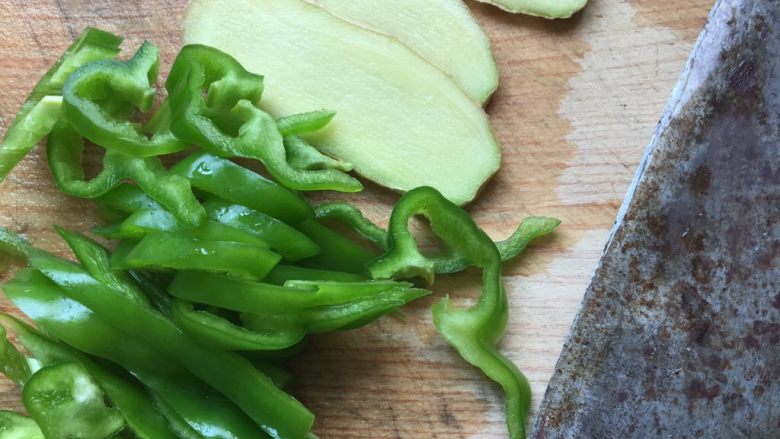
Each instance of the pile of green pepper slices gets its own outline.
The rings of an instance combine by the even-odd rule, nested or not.
[[[312,207],[297,191],[328,190],[351,192],[362,190],[360,182],[347,174],[350,165],[323,155],[301,136],[325,127],[335,114],[322,110],[275,119],[259,107],[263,86],[262,77],[246,71],[234,58],[213,48],[199,45],[185,46],[175,60],[166,84],[168,94],[152,115],[159,62],[158,48],[146,41],[128,61],[117,61],[121,37],[89,27],[39,82],[6,133],[0,152],[0,181],[41,140],[47,137],[48,162],[58,188],[69,195],[95,200],[107,224],[93,231],[118,243],[113,253],[85,235],[57,229],[76,257],[78,264],[33,247],[18,235],[0,227],[0,250],[28,261],[3,288],[8,298],[38,326],[38,330],[6,314],[0,318],[28,353],[23,354],[0,333],[0,371],[22,387],[22,399],[30,417],[0,411],[0,436],[15,438],[310,438],[314,415],[282,389],[290,378],[279,362],[295,354],[308,335],[362,326],[430,292],[398,279],[420,278],[431,284],[436,273],[455,273],[473,265],[483,270],[483,292],[475,306],[456,310],[446,297],[433,308],[435,327],[460,355],[505,389],[507,425],[512,439],[524,437],[524,419],[530,406],[530,389],[521,372],[495,349],[508,321],[508,302],[501,283],[501,262],[518,255],[534,238],[551,232],[560,223],[552,218],[528,217],[508,240],[494,244],[466,213],[432,188],[422,187],[406,193],[394,207],[388,232],[378,227],[352,205],[337,201]],[[408,227],[410,217],[422,214],[449,250],[434,256],[422,255]],[[105,148],[102,172],[89,180],[80,166],[86,140]],[[323,225],[325,220],[343,222],[376,246],[373,252]],[[273,181],[228,159],[241,158],[261,161]],[[159,156],[190,151],[171,168],[164,167]],[[144,124],[133,121],[138,112],[148,114]]]

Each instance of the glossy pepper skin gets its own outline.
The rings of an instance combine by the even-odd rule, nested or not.
[[[387,252],[387,232],[366,218],[356,206],[345,202],[328,202],[315,207],[315,217],[320,221],[334,220],[342,222],[348,225],[383,251]],[[496,242],[502,261],[507,261],[519,255],[527,247],[530,242],[539,237],[550,233],[555,230],[560,223],[558,219],[546,217],[528,217],[523,220],[520,225],[510,237],[505,240]],[[429,256],[435,273],[440,274],[456,273],[465,270],[469,265],[465,257],[451,250],[444,254]]]
[[[258,345],[254,350],[276,350],[292,346],[306,335],[362,326],[389,312],[411,301],[429,294],[427,290],[413,288],[408,283],[389,281],[340,282],[334,281],[289,281],[283,286],[241,280],[226,276],[199,272],[177,272],[168,288],[168,292],[177,298],[178,307],[187,307],[181,311],[192,313],[192,302],[240,312],[244,327],[267,340],[268,346]]]
[[[289,224],[293,224],[314,217],[314,212],[305,199],[298,193],[260,175],[229,160],[203,152],[195,152],[179,162],[170,169],[171,173],[183,176],[189,180],[192,186],[226,201],[245,206]]]
[[[273,438],[305,439],[310,430],[314,416],[297,401],[279,389],[264,375],[245,359],[235,354],[198,344],[157,311],[140,305],[125,294],[98,281],[79,266],[34,248],[21,238],[5,229],[0,228],[0,248],[26,258],[31,266],[39,270],[66,292],[68,296],[86,306],[110,324],[134,339],[143,339],[154,351],[165,352],[177,359],[180,365],[219,391],[241,408],[257,425]],[[61,231],[69,239],[89,240],[74,233]],[[230,370],[231,374],[225,374],[224,370]]]
[[[294,167],[287,161],[284,139],[275,119],[258,107],[263,89],[263,77],[246,71],[239,62],[227,54],[211,47],[200,45],[188,45],[183,47],[173,64],[166,85],[173,117],[172,129],[176,136],[221,157],[242,157],[261,161],[272,176],[286,186],[298,190],[335,190],[347,192],[361,191],[362,186],[357,180],[335,169],[307,170]]]
[[[456,309],[452,307],[447,296],[433,307],[433,315],[435,326],[442,335],[467,361],[480,369],[491,379],[501,385],[505,394],[507,423],[511,439],[520,439],[525,437],[524,421],[529,409],[531,400],[530,387],[527,380],[515,365],[497,351],[496,344],[504,333],[508,318],[508,303],[501,279],[501,256],[496,246],[465,211],[445,198],[433,188],[421,187],[408,192],[399,200],[392,213],[389,230],[389,251],[370,265],[369,270],[374,278],[414,277],[418,276],[432,282],[435,274],[435,262],[421,254],[417,248],[415,240],[408,228],[408,220],[415,215],[422,215],[429,220],[432,231],[447,245],[470,265],[483,269],[483,291],[476,305],[466,309]]]
[[[234,204],[217,199],[209,199],[203,204],[209,218],[221,224],[232,227],[267,242],[269,246],[289,261],[296,261],[318,255],[321,251],[320,246],[305,234],[291,226],[266,214],[238,204]]]
[[[179,366],[171,359],[124,334],[78,302],[68,297],[64,291],[39,272],[29,271],[18,276],[6,285],[5,289],[11,299],[30,317],[44,329],[78,350],[107,359],[126,368],[142,381],[155,396],[164,400],[189,423],[204,431],[212,431],[212,437],[239,438],[265,438],[260,429],[233,404],[215,392]],[[111,398],[119,411],[123,414],[134,431],[142,429],[152,439],[164,438],[171,435],[164,420],[160,419],[156,405],[142,389],[140,393],[130,383],[124,382],[83,355],[79,354],[69,360],[80,361]],[[46,355],[47,361],[56,364],[69,359],[66,355],[59,354],[59,361],[51,359],[52,355]],[[233,436],[213,435],[215,431],[230,432]]]
[[[95,233],[113,239],[123,239],[140,240],[150,233],[155,232],[170,232],[196,239],[218,241],[230,241],[243,243],[266,249],[270,248],[269,243],[252,234],[213,220],[207,220],[199,226],[194,228],[183,228],[172,214],[162,209],[139,209],[119,223],[92,230]]]
[[[168,232],[152,232],[145,236],[121,261],[117,260],[114,265],[120,267],[138,269],[158,269],[197,270],[226,273],[251,279],[262,279],[281,259],[280,255],[264,248],[242,242],[206,240]]]
[[[35,421],[29,417],[13,412],[4,410],[0,410],[0,437],[12,439],[45,439],[40,429]]]
[[[205,211],[193,194],[189,181],[181,176],[169,173],[158,158],[131,156],[117,150],[108,149],[103,160],[103,168],[99,174],[90,180],[85,180],[85,174],[81,164],[81,158],[84,148],[84,143],[80,134],[66,122],[60,120],[49,135],[47,151],[49,165],[58,188],[65,193],[82,198],[95,198],[104,195],[121,184],[125,179],[131,179],[152,199],[172,212],[179,223],[186,227],[194,227],[200,225],[206,218]]]
[[[89,26],[39,81],[8,128],[0,146],[0,182],[6,177],[20,160],[42,139],[48,134],[61,115],[62,97],[62,88],[65,81],[75,70],[84,65],[98,60],[113,59],[119,52],[122,38]]]
[[[129,118],[135,108],[147,113],[153,105],[156,92],[154,87],[159,67],[159,48],[148,42],[144,42],[135,54],[128,61],[105,60],[93,62],[83,66],[68,77],[63,88],[63,113],[65,120],[77,130],[81,135],[102,147],[136,157],[148,157],[180,151],[188,147],[188,144],[178,139],[168,130],[157,131],[150,139]]]
[[[32,370],[30,364],[25,356],[19,352],[13,344],[6,338],[6,331],[4,327],[0,326],[0,372],[20,386],[26,382],[32,374]]]
[[[87,439],[104,439],[115,435],[124,429],[126,423],[118,410],[106,406],[103,392],[84,367],[79,362],[66,362],[44,367],[31,376],[22,389],[22,399],[26,409],[41,429],[45,437],[51,439],[68,439],[76,437]]]
[[[359,234],[373,243],[383,252],[387,252],[387,232],[376,225],[364,216],[358,208],[351,204],[337,201],[320,204],[315,207],[315,216],[319,221],[334,220],[346,223],[359,233]]]

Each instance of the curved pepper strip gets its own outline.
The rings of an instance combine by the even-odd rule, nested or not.
[[[33,419],[11,411],[4,410],[0,410],[0,437],[7,439],[45,439],[38,425]]]
[[[147,386],[167,401],[192,424],[212,437],[235,438],[265,438],[255,425],[234,405],[202,384],[195,378],[163,355],[157,353],[142,343],[128,337],[78,302],[68,297],[64,291],[39,272],[30,272],[31,276],[18,277],[7,284],[5,288],[11,299],[43,328],[77,349],[110,360],[127,368]],[[114,401],[121,412],[120,402],[127,403],[132,402],[125,393],[119,392],[120,399]],[[144,411],[154,411],[154,405],[144,393]],[[110,385],[104,388],[110,396],[109,389],[117,390],[117,384],[115,380],[106,382]],[[150,437],[156,439],[165,437],[166,429]],[[79,356],[85,366],[94,363],[83,357]],[[147,427],[156,427],[149,424],[150,420],[143,420]],[[96,379],[102,375],[97,369]]]
[[[181,366],[219,391],[236,404],[268,434],[275,439],[303,439],[307,437],[314,419],[312,414],[296,400],[279,389],[247,360],[235,354],[215,349],[199,344],[181,332],[172,322],[156,311],[139,305],[120,292],[100,283],[75,264],[34,248],[18,236],[0,226],[0,247],[17,255],[26,256],[29,264],[42,272],[57,284],[72,298],[88,307],[107,322],[134,339],[141,339],[157,352],[162,352],[177,360]],[[225,374],[226,369],[232,373]]]
[[[19,352],[6,336],[6,331],[4,327],[0,326],[0,372],[13,381],[20,387],[29,379],[32,374],[32,369],[30,363],[24,355]]]
[[[191,302],[175,298],[171,310],[171,318],[186,332],[193,337],[223,349],[239,351],[276,351],[288,348],[297,344],[306,337],[306,331],[302,328],[290,328],[255,331],[234,324],[228,320],[208,312],[196,310]]]
[[[63,89],[63,116],[81,135],[104,148],[135,157],[148,157],[171,153],[186,149],[188,144],[178,139],[168,129],[153,133],[151,138],[141,131],[136,124],[124,118],[134,107],[145,113],[151,109],[156,92],[154,87],[159,67],[159,48],[148,42],[144,42],[135,54],[128,61],[105,60],[97,61],[83,66],[71,74],[65,82]],[[119,103],[120,107],[114,108],[106,106],[106,102]]]
[[[319,110],[310,112],[301,113],[279,118],[276,121],[277,128],[283,137],[294,136],[315,132],[327,126],[336,114],[335,112],[328,110]]]
[[[228,201],[245,206],[280,220],[288,224],[293,224],[314,217],[313,210],[306,200],[298,193],[282,186],[275,182],[264,177],[229,160],[217,157],[207,153],[193,153],[172,167],[169,172],[186,177],[192,186]]]
[[[189,302],[174,298],[165,292],[143,275],[136,273],[136,279],[142,287],[154,300],[158,309],[171,319],[189,335],[212,346],[218,347],[222,349],[249,352],[267,352],[273,356],[275,352],[283,358],[298,352],[306,332],[299,329],[257,332],[241,327],[222,317],[207,311],[195,310],[194,305]],[[259,367],[260,371],[267,372],[264,368]],[[256,367],[258,361],[253,361]]]
[[[335,159],[323,154],[318,150],[300,137],[296,136],[284,137],[284,143],[289,164],[294,168],[306,170],[314,170],[333,169],[345,172],[350,172],[353,168],[353,164]]]
[[[143,191],[173,213],[179,222],[186,227],[194,227],[205,221],[205,211],[193,194],[189,181],[181,176],[170,174],[156,157],[139,158],[111,150],[106,151],[103,161],[103,169],[97,176],[87,181],[81,165],[81,158],[84,148],[84,143],[80,134],[65,122],[58,122],[49,136],[47,152],[49,165],[58,188],[68,194],[84,198],[94,198],[104,195],[121,184],[126,179],[133,179]]]
[[[47,439],[68,439],[72,438],[95,439],[103,439],[111,437],[123,430],[126,422],[118,410],[106,406],[103,392],[84,367],[76,362],[67,362],[44,367],[33,374],[22,389],[22,399],[25,407],[42,431]]]
[[[516,439],[525,438],[524,421],[529,409],[531,400],[530,387],[527,380],[514,364],[497,351],[496,344],[504,333],[508,317],[508,304],[501,278],[501,257],[494,243],[474,222],[464,210],[449,201],[433,188],[421,187],[408,192],[397,203],[391,216],[389,231],[389,251],[370,265],[369,272],[376,278],[409,277],[420,276],[432,283],[435,271],[435,263],[421,254],[417,248],[415,240],[408,228],[408,221],[414,215],[424,215],[429,221],[433,232],[471,265],[479,267],[483,270],[483,291],[476,305],[466,309],[453,309],[447,296],[433,307],[433,315],[435,326],[449,344],[456,348],[465,360],[482,370],[488,377],[502,386],[506,401],[506,419],[510,437]]]
[[[261,161],[273,177],[285,186],[298,190],[334,190],[348,192],[360,191],[362,187],[359,181],[342,172],[332,169],[310,171],[293,168],[287,161],[283,138],[274,119],[268,114],[257,107],[263,88],[262,77],[246,71],[239,62],[229,55],[214,48],[201,45],[188,45],[183,47],[175,60],[166,83],[173,116],[172,131],[181,139],[197,145],[214,154],[224,157],[242,157]],[[216,122],[215,116],[237,120],[240,124],[239,128],[222,126]],[[203,93],[207,93],[207,100],[203,98]]]
[[[315,207],[315,217],[319,220],[336,220],[341,221],[347,224],[357,231],[360,235],[372,242],[383,252],[387,252],[387,232],[376,225],[364,216],[362,212],[356,207],[349,203],[339,201],[320,204]]]
[[[39,81],[8,128],[0,146],[0,183],[4,179],[25,155],[41,140],[49,133],[61,114],[62,88],[66,78],[78,68],[93,61],[114,58],[119,52],[122,38],[89,26]]]
[[[387,252],[387,232],[366,218],[359,209],[350,203],[342,202],[330,202],[315,206],[315,217],[319,220],[339,220],[349,225],[365,238],[372,242],[383,251]],[[534,239],[550,233],[560,225],[560,220],[547,217],[528,217],[523,220],[520,225],[509,238],[495,243],[499,251],[503,263],[519,255]],[[464,257],[455,252],[450,251],[446,254],[427,257],[433,262],[433,269],[435,273],[440,274],[456,273],[464,270],[470,265]]]
[[[509,260],[519,255],[528,245],[532,241],[537,238],[548,234],[554,231],[560,224],[560,220],[554,218],[544,217],[528,217],[522,221],[520,225],[510,237],[503,241],[499,241],[495,243],[499,251],[502,262]],[[469,264],[467,259],[456,253],[452,253],[448,255],[436,256],[431,258],[434,262],[434,270],[440,274],[460,272],[467,268]]]

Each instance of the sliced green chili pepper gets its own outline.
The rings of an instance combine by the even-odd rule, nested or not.
[[[261,161],[273,177],[287,187],[299,190],[320,190],[327,189],[351,192],[362,190],[362,185],[357,180],[342,172],[332,169],[310,171],[293,168],[287,161],[283,138],[274,119],[256,106],[260,99],[263,87],[262,77],[248,72],[232,56],[211,47],[199,45],[187,45],[182,48],[171,69],[166,85],[173,116],[172,130],[180,138],[200,146],[211,153],[224,157],[243,157]],[[237,133],[215,122],[214,114],[225,117],[228,112],[230,118],[241,121]],[[203,93],[208,93],[207,100],[203,98]]]
[[[177,298],[173,303],[171,310],[171,318],[189,335],[208,344],[227,350],[252,351],[275,351],[285,349],[298,344],[306,335],[306,330],[299,326],[275,329],[251,330],[234,324],[230,321],[206,311],[196,310],[192,303]]]
[[[519,439],[525,436],[524,420],[530,406],[530,387],[527,380],[514,365],[497,351],[496,344],[504,332],[508,318],[508,307],[507,298],[501,282],[501,257],[495,245],[465,211],[447,200],[437,190],[427,187],[421,187],[408,192],[399,201],[393,211],[390,222],[389,239],[390,250],[370,265],[369,270],[375,278],[383,278],[420,276],[430,281],[434,279],[435,263],[421,254],[417,248],[415,240],[408,228],[408,220],[415,215],[423,215],[429,220],[432,231],[469,264],[483,269],[483,291],[476,305],[467,309],[453,309],[447,297],[433,307],[434,324],[448,343],[454,346],[465,360],[482,370],[488,377],[501,385],[505,393],[507,425],[511,439]]]
[[[283,367],[279,362],[266,359],[263,360],[255,359],[252,364],[270,378],[278,387],[283,389],[288,387],[293,380],[293,376],[291,372]]]
[[[279,220],[260,212],[241,205],[232,204],[216,199],[210,199],[203,204],[209,218],[220,223],[242,231],[266,242],[287,260],[295,261],[317,255],[320,251],[319,246],[303,233]]]
[[[148,42],[144,42],[135,54],[128,61],[105,60],[97,61],[86,65],[73,72],[65,82],[63,89],[63,113],[66,120],[82,135],[91,141],[110,150],[136,157],[148,157],[180,151],[187,148],[188,144],[178,139],[168,130],[157,132],[150,138],[140,130],[137,125],[121,117],[134,107],[138,108],[141,112],[148,112],[153,104],[156,91],[154,87],[159,67],[159,48]],[[104,106],[106,101],[121,106],[114,108]]]
[[[116,362],[131,371],[148,386],[168,401],[188,419],[197,418],[198,429],[212,430],[212,437],[221,437],[218,432],[231,431],[236,435],[226,437],[258,437],[258,429],[234,405],[201,384],[172,360],[125,335],[78,302],[66,296],[64,291],[39,272],[27,270],[5,285],[5,291],[15,304],[44,328],[78,349]],[[140,415],[136,406],[127,407],[131,404],[145,403],[144,410],[154,412],[154,405],[146,395],[127,395],[125,386],[115,380],[99,380],[106,375],[99,370],[95,376],[121,411],[123,407],[131,414]],[[183,407],[179,404],[182,391],[190,396],[191,402]],[[150,424],[151,418],[138,421],[144,422],[146,427],[158,429],[159,425]],[[78,357],[85,366],[95,365],[82,357]],[[172,380],[176,381],[183,390],[173,390]],[[152,433],[152,438],[165,437],[164,432]],[[192,411],[197,405],[203,405],[204,409]],[[248,435],[240,435],[248,431],[253,431]],[[94,368],[87,367],[91,374]]]
[[[544,217],[529,217],[524,219],[516,231],[507,239],[503,241],[496,242],[502,261],[506,261],[519,255],[528,245],[532,241],[537,238],[550,233],[556,229],[560,223],[559,219]],[[469,265],[467,259],[456,253],[452,253],[447,255],[432,257],[435,273],[453,273],[462,271]]]
[[[22,390],[22,397],[25,407],[36,422],[47,439],[69,439],[73,438],[96,439],[108,438],[120,432],[125,426],[124,418],[118,411],[105,405],[103,392],[80,363],[71,362],[44,367],[31,376]]]
[[[365,273],[366,264],[376,258],[375,254],[328,228],[320,224],[315,220],[308,220],[299,223],[294,226],[314,241],[319,247],[321,251],[317,256],[300,261],[300,264],[307,267],[359,274]]]
[[[125,183],[121,183],[108,192],[95,198],[98,205],[113,210],[124,213],[129,214],[141,209],[153,209],[157,210],[164,209],[159,203],[147,195],[139,186]]]
[[[98,243],[90,240],[80,239],[78,236],[66,233],[62,233],[63,237],[84,269],[94,278],[104,284],[118,291],[122,292],[128,297],[142,306],[150,306],[150,302],[146,295],[132,283],[131,279],[125,272],[112,270],[108,251]],[[59,233],[64,232],[64,228],[54,227]]]
[[[161,397],[153,391],[150,392],[152,398],[159,413],[167,420],[169,427],[174,433],[177,438],[182,439],[203,439],[203,436],[190,426],[182,416]]]
[[[229,226],[213,220],[207,220],[197,228],[182,228],[178,223],[173,215],[167,211],[159,209],[140,209],[132,214],[120,223],[95,230],[95,232],[112,239],[130,239],[139,240],[151,232],[158,231],[174,232],[178,234],[201,240],[215,240],[239,242],[263,248],[270,248],[269,244],[254,234],[246,232],[234,227]]]
[[[283,137],[300,135],[318,131],[328,125],[336,113],[329,110],[317,110],[319,111],[306,112],[279,118],[276,121],[277,128]]]
[[[368,280],[365,276],[357,275],[357,274],[300,267],[290,265],[278,264],[263,278],[263,282],[275,285],[282,285],[291,280],[333,281],[340,282],[358,282]]]
[[[364,216],[358,208],[351,204],[344,202],[330,202],[319,205],[315,207],[315,217],[319,220],[339,220],[349,225],[353,228],[362,236],[375,244],[383,252],[387,251],[387,232],[376,225]]]
[[[130,252],[138,245],[139,241],[133,240],[121,240],[115,249],[111,254],[109,258],[109,267],[113,270],[121,270],[126,269],[124,262]]]
[[[168,268],[184,270],[199,270],[229,273],[250,278],[261,279],[277,264],[281,256],[269,250],[260,247],[239,242],[202,240],[167,232],[152,232],[145,236],[125,257],[120,263],[120,266],[131,268],[148,268],[153,269]]]
[[[74,71],[83,65],[98,60],[114,58],[119,52],[122,39],[115,35],[94,28],[88,27],[39,81],[8,128],[0,148],[0,182],[4,179],[21,159],[41,140],[46,136],[60,117],[62,100],[62,87],[67,77]]]
[[[350,172],[354,166],[350,163],[337,160],[323,154],[300,137],[294,136],[284,138],[284,143],[287,155],[287,159],[291,166],[299,169],[312,170],[333,169],[345,172]]]
[[[45,439],[44,436],[36,422],[30,418],[10,411],[0,410],[0,437],[7,439]]]
[[[291,281],[282,287],[261,283],[244,281],[225,276],[196,272],[178,272],[167,290],[176,297],[193,302],[211,305],[226,309],[243,312],[242,319],[249,329],[259,332],[268,332],[293,329],[313,334],[361,326],[406,303],[429,294],[426,290],[411,288],[411,284],[388,281],[348,282]]]
[[[150,388],[158,407],[163,408],[162,413],[169,421],[175,432],[179,434],[183,431],[194,431],[202,438],[229,439],[267,439],[268,437],[255,423],[239,410],[225,409],[234,405],[203,383],[194,379],[188,374],[165,376],[157,374],[146,375],[141,372],[140,377]],[[182,420],[190,429],[182,428]]]
[[[0,326],[0,372],[21,387],[30,377],[32,373],[30,364],[25,356],[19,352],[13,344],[6,338],[6,331],[4,327]]]
[[[313,210],[301,195],[274,182],[252,171],[227,160],[205,153],[194,153],[181,161],[171,168],[169,172],[184,176],[189,179],[192,186],[228,201],[245,206],[278,219],[290,225],[314,217]]]
[[[157,157],[140,158],[132,156],[113,150],[108,150],[103,160],[103,169],[96,177],[87,181],[81,165],[81,157],[84,147],[84,142],[79,133],[65,122],[59,122],[50,133],[48,144],[48,161],[57,186],[65,193],[84,198],[94,198],[106,194],[126,179],[133,179],[143,191],[173,213],[181,224],[187,227],[197,226],[205,220],[205,212],[192,192],[189,181],[178,175],[169,174]]]
[[[254,420],[264,431],[274,438],[304,439],[307,435],[313,422],[313,415],[294,399],[274,386],[272,382],[244,359],[234,354],[209,348],[198,344],[184,334],[171,322],[159,313],[137,304],[122,293],[101,284],[76,265],[34,248],[18,236],[0,227],[0,246],[16,254],[26,256],[30,265],[40,270],[67,292],[69,296],[87,306],[108,322],[135,339],[141,339],[157,352],[163,352],[176,359],[181,365],[232,400]],[[225,374],[226,369],[232,373]]]

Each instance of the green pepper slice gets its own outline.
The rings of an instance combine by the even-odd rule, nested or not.
[[[108,359],[124,366],[159,396],[167,401],[199,431],[212,432],[206,437],[245,438],[264,437],[254,423],[231,403],[205,386],[171,360],[133,339],[129,338],[78,302],[66,296],[64,291],[39,272],[27,270],[6,285],[5,290],[15,304],[45,329],[79,350]],[[137,407],[130,404],[144,403],[144,411],[153,410],[153,405],[146,394],[144,400],[139,400],[139,395],[127,394],[127,385],[116,379],[101,380],[107,374],[86,358],[79,356],[80,360],[100,383],[121,411],[125,409],[130,414],[140,415]],[[145,426],[158,431],[160,425],[149,425],[150,419],[144,419]],[[165,437],[163,433],[154,432],[151,438]],[[185,394],[190,401],[182,402]]]
[[[284,137],[284,145],[286,149],[287,159],[291,166],[299,169],[308,170],[317,170],[332,169],[347,172],[352,171],[353,164],[332,158],[322,153],[302,138],[297,136]]]
[[[180,138],[200,146],[211,153],[224,157],[242,157],[261,161],[273,177],[287,187],[298,190],[323,190],[327,189],[348,192],[360,191],[362,187],[359,181],[340,171],[328,169],[310,171],[295,168],[288,163],[282,135],[275,120],[257,106],[263,90],[263,77],[247,72],[236,59],[218,49],[201,45],[187,45],[182,48],[173,64],[166,85],[173,114],[172,130]],[[235,123],[220,124],[219,119],[238,121],[238,130]],[[207,92],[207,98],[202,97]]]
[[[340,282],[358,282],[368,280],[367,277],[351,273],[315,269],[283,264],[278,264],[264,277],[263,282],[275,285],[282,285],[291,280],[333,281]]]
[[[159,48],[148,42],[144,42],[135,54],[127,61],[106,60],[96,61],[81,67],[68,77],[63,87],[63,114],[67,122],[73,126],[81,135],[104,148],[135,157],[147,157],[176,152],[187,148],[188,144],[178,139],[168,129],[157,132],[151,137],[141,131],[137,125],[125,118],[135,107],[142,112],[148,112],[153,104],[156,91],[154,86],[159,68]]]
[[[21,387],[32,375],[32,369],[28,360],[24,355],[19,352],[6,336],[6,331],[4,327],[0,326],[0,372]]]
[[[25,407],[36,422],[47,439],[68,439],[76,437],[87,439],[105,439],[118,433],[126,427],[124,419],[117,409],[106,407],[103,392],[80,363],[70,362],[44,367],[33,374],[22,389],[22,399]]]
[[[219,391],[241,408],[268,434],[274,438],[304,439],[310,431],[314,416],[294,399],[274,386],[272,382],[255,368],[245,359],[233,354],[200,345],[184,334],[169,320],[157,312],[139,305],[120,292],[108,287],[91,277],[80,267],[31,246],[19,236],[0,227],[0,248],[27,258],[29,264],[41,271],[63,289],[69,296],[83,304],[127,335],[136,339],[141,339],[157,352],[163,352],[176,359],[182,366]],[[232,374],[225,374],[224,370],[230,370]]]
[[[514,364],[497,351],[496,344],[505,331],[508,318],[508,304],[501,277],[501,256],[496,246],[465,211],[445,198],[433,188],[421,187],[408,192],[399,200],[391,216],[389,231],[389,251],[371,264],[369,270],[375,278],[408,277],[420,276],[432,283],[435,271],[435,262],[421,254],[417,248],[415,240],[408,228],[408,220],[415,215],[423,215],[429,220],[432,231],[469,264],[483,269],[483,291],[476,305],[466,309],[453,309],[447,296],[433,307],[433,315],[435,326],[449,344],[453,346],[464,359],[481,370],[491,379],[501,385],[505,393],[507,425],[511,439],[519,439],[525,437],[524,421],[531,403],[530,386],[527,380]]]
[[[301,232],[283,222],[263,213],[241,205],[233,204],[217,199],[210,199],[203,204],[209,218],[220,223],[237,229],[254,236],[266,242],[277,252],[289,261],[296,261],[314,256],[320,253],[320,247],[311,239]]]
[[[167,289],[176,298],[242,312],[242,321],[248,329],[261,333],[294,329],[313,334],[362,326],[408,302],[427,295],[429,291],[412,288],[410,284],[391,281],[342,282],[306,281],[290,281],[283,286],[241,280],[225,276],[199,272],[178,272]]]
[[[80,134],[66,122],[62,121],[56,124],[49,136],[47,153],[49,165],[58,188],[68,194],[84,198],[95,198],[104,195],[127,179],[135,181],[141,189],[153,199],[173,213],[181,224],[188,227],[197,226],[205,220],[205,211],[193,194],[189,181],[181,176],[169,173],[157,157],[140,157],[130,156],[115,150],[108,150],[103,160],[103,169],[97,176],[87,181],[81,165],[81,156],[85,145]]]
[[[145,268],[154,269],[168,268],[182,270],[199,270],[228,273],[254,279],[262,279],[281,259],[280,255],[264,248],[239,242],[203,240],[166,232],[153,232],[148,234],[126,255],[122,261],[118,261],[118,266],[137,269]]]
[[[182,228],[170,212],[160,209],[139,209],[121,222],[93,230],[96,233],[114,239],[128,239],[139,240],[154,231],[172,232],[200,240],[215,240],[239,242],[263,248],[270,249],[270,244],[254,234],[246,232],[234,227],[212,220],[207,220],[199,226],[194,228]]]
[[[364,274],[368,263],[376,258],[375,254],[314,220],[307,220],[294,225],[298,230],[304,233],[319,246],[320,252],[317,256],[299,261],[300,265],[311,268],[339,271],[357,274]]]
[[[0,410],[0,437],[7,439],[45,439],[43,434],[36,422],[30,418],[14,412],[4,410]]]
[[[314,216],[313,210],[301,195],[231,161],[203,152],[192,154],[172,167],[169,172],[186,177],[194,187],[228,201],[245,206],[290,224],[294,224]]]
[[[335,112],[328,110],[320,110],[316,111],[301,113],[280,118],[276,120],[276,124],[279,131],[283,137],[294,136],[315,132],[323,128],[328,125],[335,115]]]
[[[25,155],[41,140],[49,133],[61,114],[62,96],[62,88],[66,78],[78,68],[93,61],[114,58],[119,52],[122,38],[89,26],[39,81],[8,128],[0,146],[0,183],[4,179]]]

